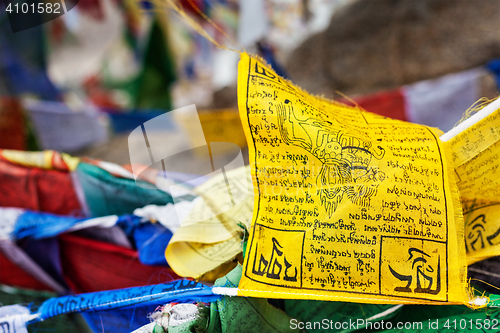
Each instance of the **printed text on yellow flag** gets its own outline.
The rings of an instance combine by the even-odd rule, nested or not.
[[[309,95],[281,78],[270,67],[244,53],[239,64],[238,91],[239,108],[249,147],[252,176],[256,194],[252,224],[239,291],[239,295],[272,298],[312,299],[378,303],[462,303],[466,301],[466,277],[462,219],[457,191],[446,154],[439,139],[440,132],[432,128],[390,119]]]
[[[465,223],[465,244],[467,255],[467,261],[469,265],[481,260],[500,255],[500,161],[499,157],[500,141],[500,110],[493,107],[493,112],[473,124],[444,144],[452,151],[458,187],[462,204]]]

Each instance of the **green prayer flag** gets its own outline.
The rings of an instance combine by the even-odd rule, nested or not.
[[[86,200],[92,216],[99,216],[132,214],[136,208],[141,208],[150,204],[161,205],[165,205],[173,202],[171,195],[158,189],[147,189],[137,185],[135,180],[115,177],[108,172],[96,166],[82,162],[77,167],[76,171],[85,195]]]
[[[243,297],[235,297],[225,296],[216,302],[211,303],[210,321],[207,333],[231,332],[251,333],[282,332],[298,332],[290,327],[291,318],[282,311],[274,307],[268,303],[267,299]],[[224,287],[237,287],[242,273],[242,266],[239,265],[225,276],[216,280],[215,286]]]

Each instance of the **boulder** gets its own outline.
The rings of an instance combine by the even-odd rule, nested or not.
[[[358,0],[352,2],[335,13],[328,28],[324,31],[311,37],[295,50],[287,61],[286,68],[293,82],[310,92],[332,98],[339,97],[334,91],[339,91],[347,95],[364,94],[392,88],[422,80],[429,79],[483,65],[493,58],[500,57],[500,1],[496,0]]]

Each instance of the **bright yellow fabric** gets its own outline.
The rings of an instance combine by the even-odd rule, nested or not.
[[[446,144],[453,153],[457,182],[463,207],[465,224],[465,242],[467,254],[467,263],[470,264],[491,257],[500,255],[500,111],[496,111],[471,126],[450,140]]]
[[[215,110],[206,110],[198,112],[197,117],[200,119],[192,119],[191,115],[181,114],[176,114],[176,119],[190,136],[191,143],[194,144],[205,141],[209,143],[212,142],[228,142],[236,144],[241,148],[245,148],[247,144],[239,115],[236,109],[217,109]],[[233,145],[218,146],[217,153],[226,153],[234,150]],[[193,125],[199,121],[204,132],[196,132],[197,125]],[[203,154],[201,151],[195,150],[195,153]]]
[[[278,76],[272,69],[256,59],[243,54],[239,63],[238,98],[240,114],[248,142],[252,175],[256,193],[252,225],[239,292],[243,296],[329,300],[377,303],[426,303],[445,304],[466,302],[466,270],[461,209],[452,169],[436,129],[386,118],[352,107],[311,96]]]
[[[46,169],[56,169],[74,171],[80,162],[80,159],[64,153],[61,153],[51,150],[31,152],[4,149],[0,151],[1,156],[10,162],[30,167],[36,167]]]
[[[180,276],[198,278],[234,258],[242,251],[240,234],[242,230],[236,223],[241,222],[249,228],[253,209],[253,194],[251,189],[249,169],[243,167],[226,172],[226,177],[233,187],[238,188],[242,191],[248,191],[248,197],[242,202],[233,206],[227,193],[227,189],[224,175],[216,176],[194,190],[201,195],[210,194],[202,199],[198,200],[194,207],[182,222],[181,226],[174,234],[166,249],[165,254],[167,260],[172,269]],[[214,216],[213,212],[224,212]]]
[[[247,144],[245,138],[239,115],[236,109],[219,109],[215,110],[206,110],[199,113],[199,116],[204,133],[207,142],[231,142],[236,144],[240,147],[244,148]]]

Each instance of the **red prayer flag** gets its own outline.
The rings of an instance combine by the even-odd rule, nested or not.
[[[140,263],[138,259],[138,253],[133,250],[107,243],[69,234],[60,236],[61,256],[63,270],[68,285],[77,293],[91,292],[155,284],[167,282],[181,278],[169,268],[161,266],[150,266]]]
[[[359,97],[353,99],[358,105],[367,111],[387,117],[405,121],[409,121],[405,111],[405,99],[400,89],[387,91]],[[345,99],[341,99],[340,102],[351,106],[355,106],[355,104]]]

